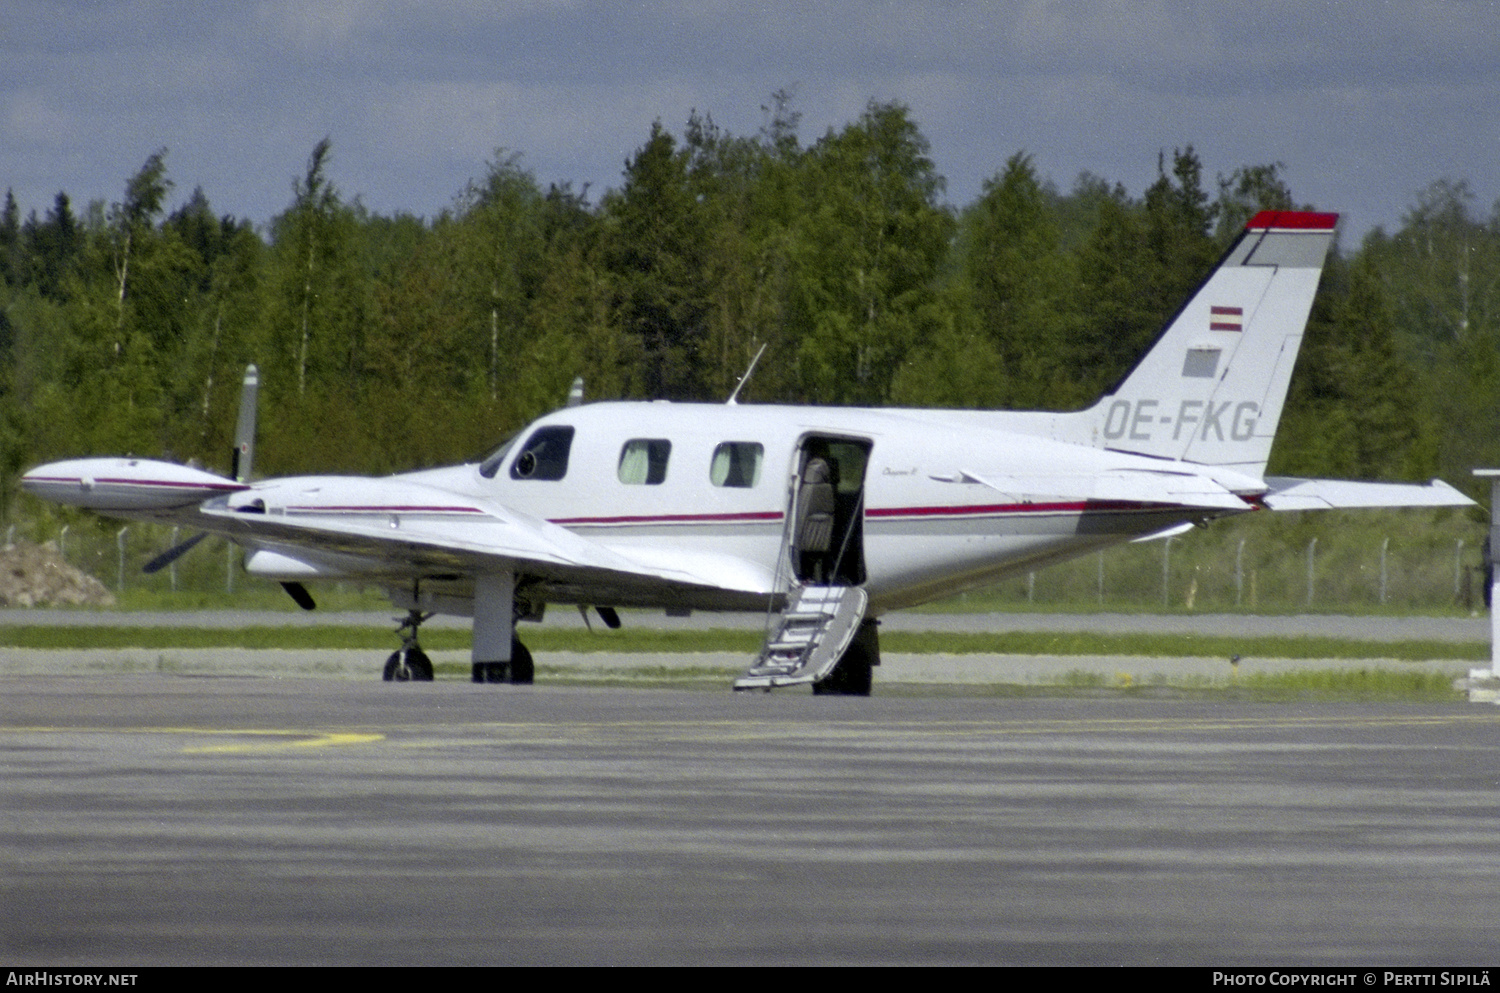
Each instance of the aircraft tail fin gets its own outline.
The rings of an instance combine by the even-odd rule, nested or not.
[[[1263,211],[1255,216],[1218,265],[1162,332],[1155,344],[1114,389],[1083,415],[1092,418],[1096,442],[1106,449],[1234,469],[1257,478],[1263,476],[1300,344],[1338,216],[1330,213]]]

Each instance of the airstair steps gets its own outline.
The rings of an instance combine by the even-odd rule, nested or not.
[[[777,617],[754,664],[734,684],[735,690],[762,689],[814,683],[826,677],[834,668],[857,632],[868,604],[867,594],[861,587],[808,585],[792,588],[786,608]]]

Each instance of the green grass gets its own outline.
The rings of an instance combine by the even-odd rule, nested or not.
[[[1465,692],[1454,688],[1452,676],[1429,671],[1400,671],[1379,669],[1333,670],[1310,669],[1242,677],[1238,679],[1210,679],[1206,677],[1134,679],[1078,670],[1061,673],[1054,682],[1043,684],[902,684],[877,682],[875,693],[881,696],[1031,698],[1081,697],[1089,698],[1193,699],[1232,702],[1284,703],[1297,701],[1318,702],[1462,702]]]
[[[1138,678],[1122,674],[1061,670],[1049,684],[981,684],[945,685],[878,683],[877,694],[885,696],[1085,696],[1194,698],[1275,702],[1296,700],[1443,701],[1462,699],[1448,675],[1419,668],[1415,663],[1434,660],[1488,660],[1488,644],[1342,641],[1323,638],[1212,638],[1180,635],[978,634],[891,632],[882,639],[886,652],[913,653],[1138,656],[1231,656],[1325,660],[1394,659],[1414,662],[1413,668],[1304,669],[1272,674]],[[695,652],[731,652],[748,660],[760,644],[758,631],[656,631],[645,629],[599,632],[522,627],[522,635],[539,657],[538,678],[551,684],[723,691],[740,669],[710,665],[666,666],[654,663],[653,655]],[[0,646],[63,650],[93,648],[152,649],[364,649],[376,659],[397,645],[390,628],[336,627],[253,627],[236,629],[0,626]],[[599,652],[639,656],[640,664],[590,665],[587,653],[567,665],[546,664],[548,652]],[[433,628],[423,633],[424,646],[430,650],[464,650],[471,644],[468,630]],[[439,678],[468,679],[468,662],[438,662]]]
[[[1417,640],[1386,642],[1313,637],[1259,637],[1146,634],[1046,633],[1021,632],[983,633],[890,632],[881,635],[882,651],[914,653],[1053,655],[1186,656],[1222,657],[1226,660],[1232,656],[1307,659],[1340,659],[1385,658],[1414,661],[1437,659],[1476,660],[1489,659],[1490,647],[1486,642],[1452,642]]]
[[[297,614],[303,612],[278,585],[241,576],[234,592],[228,593],[221,589],[171,591],[167,589],[129,587],[117,596],[116,612],[186,612],[208,610],[278,611]],[[320,611],[337,612],[393,611],[387,598],[372,589],[315,586],[310,590]],[[60,608],[86,610],[98,608]]]
[[[1436,700],[1462,699],[1463,693],[1454,689],[1452,677],[1432,671],[1401,671],[1378,669],[1355,669],[1351,670],[1301,670],[1276,674],[1261,673],[1246,676],[1230,687],[1252,695],[1259,699],[1289,699]]]
[[[1168,688],[1178,694],[1241,695],[1263,700],[1268,699],[1408,699],[1446,700],[1458,698],[1451,676],[1438,672],[1419,670],[1361,669],[1303,669],[1274,673],[1257,673],[1223,678],[1191,677],[1135,679],[1125,675],[1111,676],[1097,672],[1071,671],[1059,678],[1058,686],[1076,690],[1108,690],[1125,695],[1155,695]]]
[[[1486,660],[1491,655],[1488,643],[1421,641],[1380,642],[1311,637],[1223,637],[1141,634],[888,632],[881,637],[882,651],[897,653],[1059,655],[1248,657],[1308,659]],[[0,626],[0,646],[45,649],[131,648],[142,649],[393,649],[397,643],[392,627],[348,627],[342,626],[225,628]],[[522,626],[519,633],[534,652],[601,652],[635,654],[726,652],[751,655],[760,647],[759,630],[722,630],[667,631],[639,628],[608,632]],[[469,630],[433,627],[422,632],[423,646],[430,650],[464,650],[472,644]]]

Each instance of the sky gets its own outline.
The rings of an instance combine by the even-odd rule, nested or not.
[[[677,136],[695,109],[734,135],[758,133],[773,92],[792,91],[804,145],[855,120],[871,101],[903,103],[927,139],[949,203],[961,208],[1019,151],[1065,192],[1085,170],[1139,195],[1156,176],[1159,153],[1193,145],[1210,184],[1238,167],[1279,162],[1297,200],[1344,214],[1345,242],[1378,225],[1394,231],[1428,185],[1442,178],[1467,181],[1476,217],[1488,219],[1500,196],[1500,3],[1483,0],[1206,0],[1200,3],[1105,0],[1013,2],[719,0],[591,3],[566,0],[236,0],[5,0],[0,16],[0,186],[13,190],[23,212],[44,214],[60,189],[81,209],[91,199],[114,203],[151,153],[164,147],[173,207],[201,186],[214,210],[264,224],[287,207],[314,145],[327,135],[333,148],[328,174],[342,194],[381,214],[437,215],[493,160],[517,153],[540,182],[587,186],[591,199],[620,184],[622,169],[658,120]]]

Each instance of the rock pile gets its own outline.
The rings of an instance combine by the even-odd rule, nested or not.
[[[25,541],[18,541],[0,550],[0,607],[28,608],[32,607],[72,605],[93,606],[114,606],[115,598],[97,579],[69,565],[52,542],[40,545]]]

